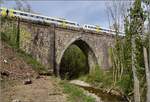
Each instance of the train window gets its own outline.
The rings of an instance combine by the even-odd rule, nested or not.
[[[63,21],[59,20],[56,21],[63,23]]]
[[[42,20],[42,17],[38,16],[40,20],[41,18]]]
[[[70,24],[72,23],[65,21],[64,21],[63,22]]]
[[[14,12],[12,13],[16,14],[18,13]]]
[[[71,25],[75,25],[75,23],[67,22],[65,22]]]
[[[48,18],[46,18],[46,20],[51,20]]]
[[[18,14],[20,13],[16,12],[14,13]]]
[[[88,28],[91,28],[89,25]]]
[[[91,26],[89,26],[87,27],[92,29],[94,27]]]
[[[57,22],[61,22],[62,24],[63,21],[56,19],[54,20]]]
[[[75,25],[75,23],[70,23],[71,25]]]
[[[24,14],[24,16],[27,16],[27,14]]]
[[[29,16],[34,17],[34,15],[31,15]]]
[[[55,21],[54,19],[50,19],[50,20]]]
[[[23,13],[20,13],[20,15],[23,15]]]
[[[27,16],[27,14],[21,13],[21,15],[26,16]]]
[[[55,19],[52,19],[52,21],[59,22]]]

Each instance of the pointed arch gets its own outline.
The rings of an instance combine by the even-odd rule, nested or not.
[[[89,69],[89,73],[94,66],[95,68],[95,65],[98,65],[98,62],[95,54],[94,51],[93,51],[91,46],[84,40],[83,40],[81,36],[79,36],[73,39],[66,45],[61,53],[57,63],[58,63],[57,72],[57,74],[59,74],[61,61],[63,56],[64,56],[65,51],[72,45],[74,44],[80,48],[86,56],[87,58]]]

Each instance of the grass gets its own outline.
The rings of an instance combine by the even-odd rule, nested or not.
[[[121,80],[117,80],[116,83],[117,84],[114,84],[113,77],[113,70],[111,69],[107,71],[104,71],[102,70],[98,67],[94,68],[96,69],[92,68],[95,69],[89,73],[89,74],[85,76],[82,76],[78,79],[86,82],[87,82],[93,85],[94,87],[99,88],[103,90],[104,88],[104,90],[108,89],[112,89],[112,88],[117,91],[122,93],[124,95],[133,97],[132,96],[132,89],[133,89],[131,76],[128,74],[123,74],[122,78]],[[131,93],[131,95],[128,94]]]
[[[101,88],[105,87],[103,88],[107,88],[111,87],[112,83],[113,83],[112,76],[112,72],[110,71],[104,71],[97,66],[94,68],[93,69],[90,73],[85,76],[81,76],[79,79],[83,81],[85,81],[97,87]]]
[[[68,101],[71,102],[95,102],[95,98],[91,97],[92,96],[87,96],[85,95],[83,90],[77,86],[71,84],[66,81],[61,81],[61,83],[60,83],[63,88],[64,92],[65,93],[69,95],[68,97]]]
[[[28,64],[32,66],[33,70],[34,70],[39,73],[47,73],[48,72],[46,68],[32,57],[31,55],[26,53],[23,51],[19,49],[17,51],[17,55],[25,60]]]

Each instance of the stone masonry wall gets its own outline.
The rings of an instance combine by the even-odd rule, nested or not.
[[[114,39],[112,35],[110,35],[103,33],[99,32],[98,34],[93,32],[91,32],[81,29],[71,30],[73,29],[68,30],[70,29],[66,29],[64,28],[59,27],[55,29],[55,33],[56,39],[55,37],[56,47],[56,60],[57,64],[60,64],[61,58],[62,57],[64,52],[70,44],[74,41],[78,39],[80,39],[86,42],[90,47],[93,51],[93,52],[97,59],[97,61],[100,67],[104,69],[107,69],[111,67],[111,65],[108,49],[112,46],[114,45]]]
[[[40,62],[47,68],[51,70],[53,70],[53,45],[54,39],[52,39],[54,34],[54,27],[49,25],[50,26],[47,26],[39,24],[27,22],[21,22],[20,25],[20,48],[26,52],[32,55],[36,60]]]
[[[105,32],[97,32],[81,29],[83,28],[65,27],[64,27],[52,24],[47,24],[30,21],[26,21],[22,20],[20,22],[20,48],[26,52],[32,55],[33,57],[47,68],[52,71],[58,67],[60,67],[56,65],[59,65],[61,63],[61,59],[66,49],[74,42],[80,39],[81,40],[85,42],[89,47],[86,48],[90,50],[87,50],[85,53],[90,55],[90,59],[98,63],[99,66],[103,69],[107,69],[111,67],[111,65],[110,56],[108,51],[110,47],[114,45],[114,35],[103,33]],[[94,59],[95,57],[96,61],[92,59]],[[80,48],[81,46],[82,49],[82,42]],[[18,24],[16,23],[15,23],[16,25]],[[83,47],[87,47],[85,46],[83,46]]]

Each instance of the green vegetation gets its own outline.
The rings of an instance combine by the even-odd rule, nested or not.
[[[85,95],[84,91],[82,91],[84,90],[80,88],[67,82],[68,81],[63,81],[60,83],[63,88],[65,93],[69,94],[68,99],[69,102],[95,102],[95,99],[90,96]]]
[[[120,41],[123,39],[118,37],[117,39],[115,48],[110,48],[109,54],[112,58],[113,64],[113,68],[107,71],[105,71],[98,67],[98,65],[89,72],[89,74],[86,74],[89,70],[86,56],[84,54],[81,50],[80,48],[79,48],[75,45],[71,45],[66,51],[62,59],[61,65],[61,69],[60,74],[62,75],[61,77],[68,79],[75,78],[79,77],[79,79],[87,82],[92,84],[93,85],[98,88],[110,89],[114,89],[119,91],[125,95],[127,96],[130,95],[134,95],[132,94],[133,88],[133,83],[132,72],[129,65],[125,70],[125,67],[128,64],[124,65],[123,63],[125,63],[125,58],[124,60],[125,51],[125,46],[122,47],[121,44],[125,42]],[[125,57],[129,57],[127,56],[125,56]],[[122,53],[123,55],[121,55]],[[124,68],[122,68],[123,66]],[[118,41],[120,42],[117,42]],[[117,55],[119,56],[116,56]]]
[[[112,71],[111,70],[109,71],[104,71],[97,66],[95,67],[97,68],[93,68],[93,70],[87,75],[79,77],[79,79],[85,81],[94,85],[97,87],[101,88],[103,87],[107,88],[105,87],[110,87],[110,86],[112,83]]]
[[[140,35],[145,35],[144,27],[144,23],[146,19],[146,16],[141,5],[142,1],[140,0],[135,0],[135,1],[129,11],[127,16],[125,16],[125,25],[124,23],[125,29],[125,37],[126,38],[122,39],[119,37],[118,36],[118,30],[119,28],[115,26],[116,35],[115,42],[115,47],[111,49],[111,54],[113,65],[113,80],[114,86],[118,86],[123,90],[126,95],[128,95],[131,93],[133,93],[131,100],[137,102],[145,102],[146,100],[145,94],[146,92],[146,77],[144,59],[143,52],[143,48],[146,47],[144,43],[146,43],[144,41],[145,39]]]
[[[10,45],[16,48],[18,47],[17,43],[18,45],[17,38],[18,31],[17,24],[14,22],[12,22],[14,21],[9,18],[4,17],[0,17],[1,21],[2,28],[1,31],[0,35],[1,33],[1,38],[4,42],[5,41]],[[8,22],[10,23],[7,23]]]
[[[85,55],[79,47],[75,45],[71,45],[65,52],[61,61],[60,68],[60,72],[61,78],[72,79],[79,77],[81,75],[87,74],[89,70],[88,65],[87,59]]]
[[[128,96],[129,92],[131,95],[132,93],[131,94],[133,87],[130,85],[132,85],[131,81],[132,82],[131,76],[128,74],[123,74],[122,78],[119,80],[117,80],[115,85],[114,86],[113,75],[113,71],[112,69],[107,71],[104,71],[98,67],[96,67],[95,70],[94,70],[88,74],[89,75],[79,77],[79,79],[87,82],[93,85],[98,88],[99,88],[103,89],[102,88],[106,89],[104,88],[110,89],[114,89],[119,91],[125,95]]]
[[[17,51],[17,55],[22,58],[30,65],[31,65],[34,70],[39,73],[48,73],[48,71],[44,66],[34,59],[31,55],[26,53],[23,51],[18,49]]]
[[[141,0],[135,0],[134,4],[133,5],[130,9],[130,13],[129,14],[127,18],[126,16],[125,27],[125,31],[126,35],[125,40],[125,45],[129,47],[125,47],[125,51],[126,50],[129,52],[124,56],[126,57],[125,64],[128,65],[126,68],[130,69],[130,73],[132,70],[132,76],[129,78],[133,78],[133,83],[134,101],[136,101],[145,102],[146,100],[145,93],[146,92],[142,91],[146,89],[145,84],[146,83],[145,68],[144,62],[143,49],[144,45],[142,40],[144,39],[140,36],[144,34],[144,29],[143,31],[144,25],[144,24],[146,17],[142,7],[141,6]]]

